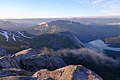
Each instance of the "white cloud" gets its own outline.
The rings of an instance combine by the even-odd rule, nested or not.
[[[88,5],[99,8],[100,9],[102,9],[97,11],[100,11],[105,14],[108,14],[113,15],[111,14],[116,15],[114,14],[119,15],[120,13],[120,0],[73,0],[75,1],[82,4],[83,5]]]
[[[102,1],[100,0],[95,0],[90,3],[92,4],[96,4]]]

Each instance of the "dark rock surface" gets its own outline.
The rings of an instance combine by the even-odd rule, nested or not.
[[[31,76],[33,74],[30,72],[25,70],[13,68],[9,69],[6,69],[0,70],[0,78],[10,76]]]
[[[5,69],[13,68],[17,68],[20,69],[19,64],[19,63],[18,59],[13,57],[6,56],[1,58],[0,59],[0,68]]]
[[[62,67],[66,66],[66,65],[62,59],[58,57],[50,57],[47,55],[42,54],[44,55],[40,54],[39,54],[34,56],[28,58],[28,59],[21,60],[20,62],[21,68],[22,68],[29,71],[33,71],[34,72],[39,70],[42,69],[54,70]]]
[[[10,76],[6,77],[0,78],[0,80],[39,80],[36,78],[25,76]]]
[[[12,56],[5,56],[0,58],[0,80],[102,80],[99,76],[90,70],[80,65],[73,65],[67,66],[66,64],[60,57],[56,56],[52,56],[42,53],[40,53],[35,50],[30,48],[31,49],[22,50],[24,51],[19,52]]]

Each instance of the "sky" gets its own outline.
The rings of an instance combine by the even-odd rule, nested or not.
[[[68,17],[66,18],[76,17],[80,17],[97,16],[120,16],[120,0],[0,0],[0,19],[7,18],[7,19],[10,18],[61,18]]]

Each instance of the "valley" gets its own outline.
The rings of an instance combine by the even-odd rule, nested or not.
[[[120,50],[119,41],[120,40],[115,37],[120,35],[120,30],[119,25],[109,25],[104,23],[100,25],[100,24],[96,23],[86,24],[82,22],[75,22],[76,19],[72,20],[68,20],[64,19],[65,20],[49,19],[44,20],[43,18],[43,22],[38,19],[36,20],[6,20],[9,22],[5,26],[6,22],[1,20],[0,22],[2,22],[2,27],[0,24],[0,57],[1,55],[0,62],[0,68],[3,69],[7,69],[5,74],[2,77],[0,72],[0,78],[7,79],[12,78],[10,79],[15,78],[13,77],[7,77],[8,75],[13,76],[16,78],[21,78],[9,72],[13,72],[18,75],[22,78],[32,78],[45,79],[51,77],[51,78],[55,79],[55,75],[60,71],[65,71],[70,69],[74,71],[70,73],[75,73],[75,75],[70,74],[69,76],[77,77],[76,78],[71,80],[73,80],[77,78],[84,80],[86,80],[90,75],[99,80],[118,80],[120,79],[119,74],[120,60]],[[23,70],[29,71],[23,75],[28,76],[33,76],[31,77],[24,77],[20,75],[18,71],[24,72]],[[80,72],[83,68],[84,75],[82,75],[76,76],[81,73],[77,73],[74,69],[78,69]],[[64,78],[65,72],[64,75],[60,74],[63,76],[57,76],[59,77],[57,80]],[[115,42],[117,39],[117,46],[116,48]],[[15,69],[10,70],[10,68],[17,68],[14,70]],[[45,75],[39,75],[39,73],[41,74],[45,73]],[[14,26],[17,24],[21,25],[19,26]],[[79,68],[81,64],[83,67]],[[90,70],[94,71],[93,74]],[[25,22],[28,21],[27,23],[22,23]],[[70,80],[69,77],[68,77],[68,80]],[[48,69],[48,72],[47,70],[43,69]],[[46,75],[50,77],[44,76]],[[23,26],[24,24],[24,27],[20,27]],[[41,70],[42,68],[42,71],[38,71]],[[52,74],[54,75],[49,75]],[[38,76],[40,77],[35,77]]]

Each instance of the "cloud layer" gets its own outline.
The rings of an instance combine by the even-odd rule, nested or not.
[[[120,13],[120,9],[119,11],[120,7],[120,0],[73,0],[83,5],[89,5],[94,7],[98,7],[101,8],[101,12],[105,14],[109,14],[112,13],[113,15],[117,15],[115,14],[119,15]]]
[[[120,59],[113,59],[113,58],[108,56],[103,53],[97,52],[93,50],[86,48],[82,48],[78,49],[66,49],[55,51],[49,50],[49,49],[44,51],[44,53],[54,55],[62,56],[66,56],[66,57],[71,55],[73,55],[71,56],[75,58],[73,59],[84,60],[90,62],[88,61],[92,62],[91,61],[99,65],[103,64],[101,65],[112,66],[116,67],[120,66]]]

